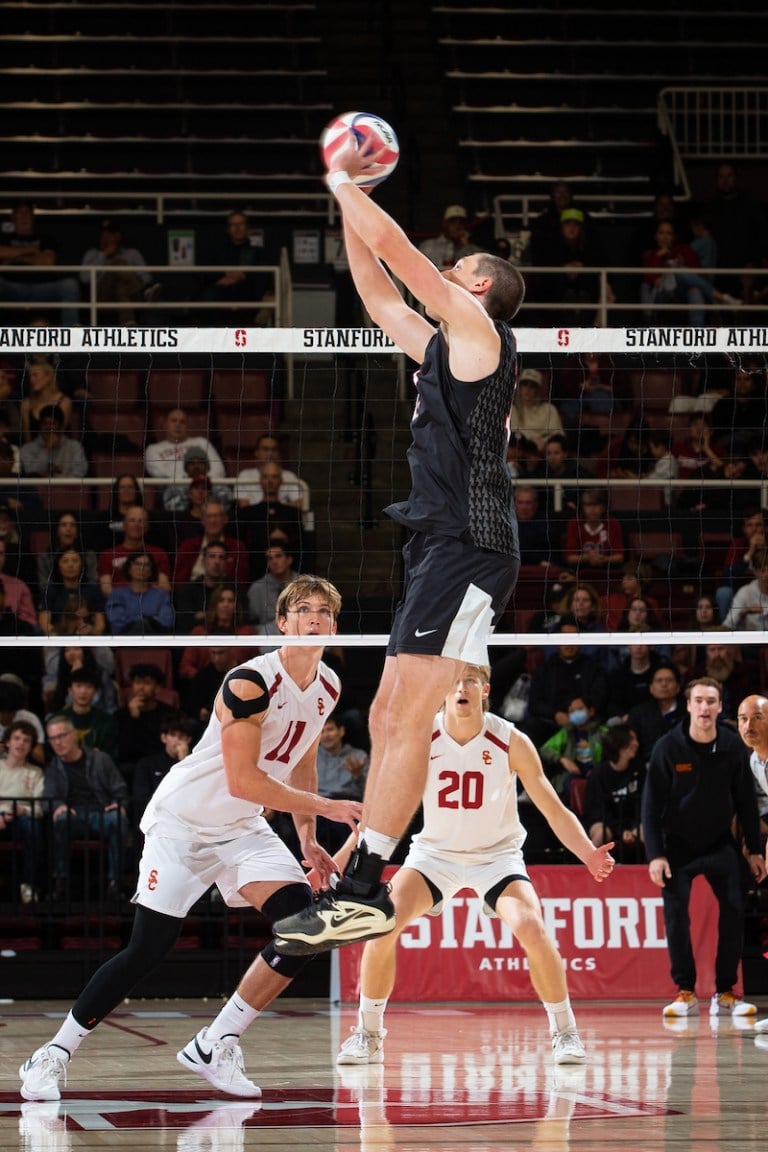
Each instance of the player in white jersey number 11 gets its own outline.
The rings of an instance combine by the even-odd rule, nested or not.
[[[22,1097],[29,1100],[58,1100],[71,1058],[85,1038],[173,948],[189,910],[214,883],[229,907],[254,906],[272,922],[311,904],[312,892],[300,864],[263,816],[265,807],[292,814],[304,860],[328,883],[335,863],[315,838],[315,816],[322,815],[356,828],[362,805],[354,800],[333,800],[317,795],[316,755],[323,724],[339,702],[340,684],[334,672],[321,661],[325,644],[334,633],[341,602],[337,589],[325,579],[302,574],[284,588],[277,601],[276,624],[285,636],[317,637],[317,644],[289,645],[255,658],[229,672],[217,696],[209,723],[197,746],[164,777],[146,809],[140,826],[145,838],[135,896],[136,912],[129,945],[95,973],[54,1037],[30,1056],[20,1068]],[[279,957],[270,941],[244,974],[238,988],[216,1018],[176,1054],[180,1064],[229,1095],[260,1097],[260,1089],[245,1076],[239,1040],[242,1033],[297,974],[305,960]]]

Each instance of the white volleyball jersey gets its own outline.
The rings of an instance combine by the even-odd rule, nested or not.
[[[210,843],[229,840],[252,830],[254,821],[263,811],[262,805],[231,796],[223,763],[220,720],[213,711],[204,735],[190,754],[173,767],[157,788],[142,817],[140,828],[145,834],[152,830],[167,836]],[[325,721],[337,705],[340,694],[340,682],[335,673],[321,661],[314,682],[302,691],[281,664],[278,651],[274,650],[244,663],[241,667],[258,671],[266,683],[270,702],[261,729],[259,768],[282,783],[318,738]]]
[[[445,731],[443,713],[438,713],[432,735],[427,783],[423,799],[423,828],[412,840],[421,849],[440,854],[453,853],[481,858],[489,855],[521,850],[526,833],[519,819],[517,800],[517,775],[509,765],[509,741],[515,725],[491,713],[485,713],[482,731],[466,744],[458,744]]]

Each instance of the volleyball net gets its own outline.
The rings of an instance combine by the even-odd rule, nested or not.
[[[382,652],[400,591],[402,532],[382,511],[407,494],[413,366],[377,328],[0,328],[0,358],[7,386],[0,408],[13,458],[0,482],[0,531],[6,606],[20,620],[21,582],[28,587],[36,615],[32,632],[7,623],[0,672],[14,672],[19,650],[75,644],[88,647],[185,649],[232,645],[245,649],[274,644],[274,624],[254,616],[248,592],[267,573],[270,549],[289,552],[295,571],[312,571],[336,583],[344,600],[335,646]],[[744,521],[768,507],[768,419],[754,417],[765,406],[768,328],[645,328],[614,329],[517,329],[521,372],[554,414],[544,427],[518,406],[513,418],[510,460],[520,511],[522,566],[516,592],[491,641],[492,646],[551,646],[554,615],[572,610],[569,593],[582,583],[595,598],[588,625],[573,637],[574,645],[625,646],[634,632],[650,645],[738,644],[762,671],[768,594],[737,616],[732,608],[740,589],[757,579],[762,553],[754,549],[745,568]],[[106,626],[96,634],[89,592],[111,593],[100,558],[124,538],[116,481],[135,479],[147,515],[144,543],[168,557],[160,566],[174,615],[162,625],[147,616],[120,633],[101,604]],[[221,533],[231,544],[224,579],[237,589],[235,616],[211,612],[211,595],[191,614],[178,608],[204,568],[199,549],[201,502],[225,505]],[[87,564],[68,598],[50,588],[62,580],[60,521],[74,515]],[[599,518],[616,524],[612,561],[603,560],[607,543],[568,526],[583,511],[585,498],[604,502]],[[48,399],[58,392],[65,396],[67,459],[40,443]],[[189,448],[205,446],[208,476],[191,468],[195,452],[174,453],[170,428],[181,409]],[[253,475],[277,463],[285,472],[274,490]],[[632,595],[647,598],[651,612],[628,616]],[[697,601],[711,596],[716,612],[696,615]],[[546,443],[553,436],[562,451],[548,458]],[[48,605],[44,635],[39,629],[39,606]]]

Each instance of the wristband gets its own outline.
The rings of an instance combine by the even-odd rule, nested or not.
[[[335,194],[339,186],[343,184],[353,184],[354,182],[350,176],[346,171],[341,170],[329,173],[326,178],[326,184],[330,191]]]

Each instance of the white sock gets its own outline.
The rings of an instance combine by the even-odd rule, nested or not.
[[[228,1037],[240,1037],[260,1013],[260,1010],[252,1008],[236,991],[226,1003],[218,1015],[208,1027],[206,1033],[206,1040],[218,1040]]]
[[[569,999],[567,996],[562,1002],[555,1004],[551,1004],[544,1002],[543,1005],[547,1013],[551,1033],[559,1033],[576,1029],[576,1023]]]
[[[383,1031],[383,1019],[388,1000],[388,998],[376,999],[361,995],[359,1005],[358,1023],[365,1031],[377,1033]]]
[[[68,1060],[75,1053],[84,1039],[89,1035],[91,1030],[85,1028],[78,1023],[70,1011],[58,1031],[49,1044],[61,1049]]]
[[[364,843],[370,852],[375,854],[384,860],[389,860],[393,853],[399,842],[399,838],[393,838],[376,832],[370,829],[366,829],[360,834],[359,843]]]

